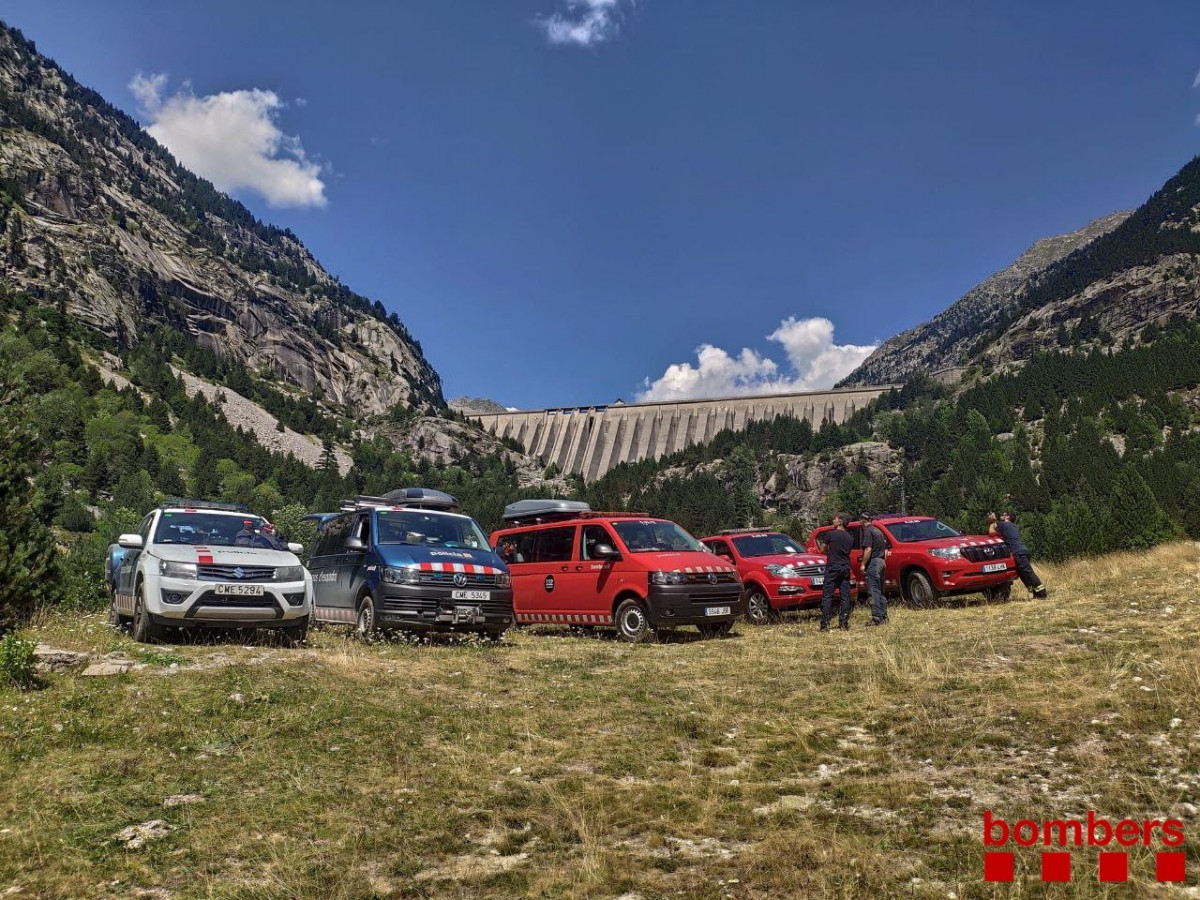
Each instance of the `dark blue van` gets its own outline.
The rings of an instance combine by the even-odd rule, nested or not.
[[[388,630],[466,632],[497,640],[513,622],[511,579],[506,564],[495,554],[482,527],[471,517],[454,512],[458,502],[448,494],[423,488],[405,488],[377,497],[360,497],[342,504],[341,512],[315,514],[320,529],[308,563],[315,591],[314,621],[355,625],[359,636],[366,641]]]

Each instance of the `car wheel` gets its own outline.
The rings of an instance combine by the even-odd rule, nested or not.
[[[698,629],[702,637],[706,639],[716,639],[726,637],[731,631],[734,625],[733,621],[723,621],[725,622],[705,623],[698,624]]]
[[[128,624],[128,618],[120,614],[117,608],[116,601],[116,592],[111,593],[108,620],[110,626],[116,630],[124,630]]]
[[[151,644],[161,642],[165,629],[152,621],[146,607],[143,596],[144,590],[140,584],[135,593],[135,609],[133,619],[132,637],[136,642]]]
[[[380,631],[377,624],[376,615],[373,599],[368,595],[361,600],[356,617],[356,631],[359,639],[366,643],[370,643],[378,639]]]
[[[635,643],[644,643],[652,641],[656,635],[645,608],[641,601],[633,598],[629,598],[620,603],[615,614],[615,621],[619,637],[626,642]]]
[[[1007,602],[1011,599],[1012,583],[1009,582],[1004,584],[987,588],[983,591],[984,599],[989,602],[1000,603]]]
[[[760,590],[751,591],[746,599],[745,618],[751,625],[762,626],[779,621],[779,613],[772,607],[766,594]]]
[[[925,573],[920,571],[909,572],[905,582],[906,590],[906,597],[911,606],[918,608],[927,608],[932,606],[936,603],[940,596]]]

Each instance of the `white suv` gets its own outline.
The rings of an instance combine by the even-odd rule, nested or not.
[[[142,520],[137,533],[123,534],[109,552],[113,563],[111,621],[116,627],[132,623],[133,639],[146,643],[162,639],[166,628],[269,628],[282,630],[294,643],[305,639],[313,600],[312,580],[296,555],[303,551],[302,544],[286,544],[274,535],[268,522],[239,505],[190,500],[166,501]]]

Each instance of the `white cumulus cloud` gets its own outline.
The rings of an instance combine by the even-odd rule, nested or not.
[[[782,366],[752,349],[744,347],[736,356],[707,342],[699,347],[695,364],[688,362],[672,364],[655,380],[645,379],[637,397],[639,401],[668,401],[754,394],[780,393],[826,389],[851,373],[878,345],[834,344],[834,327],[831,321],[823,317],[799,318],[790,315],[766,338],[781,345],[786,356],[786,365]]]
[[[551,44],[558,45],[590,47],[613,38],[619,30],[621,7],[626,0],[562,0],[562,11],[535,19],[535,23],[543,32]]]
[[[284,103],[273,91],[255,89],[228,91],[200,97],[194,95],[187,84],[173,95],[166,95],[166,74],[145,75],[138,73],[128,85],[149,122],[145,131],[166,147],[182,165],[210,181],[224,192],[252,191],[261,195],[270,205],[278,207],[323,206],[327,203],[321,165],[307,158],[299,138],[282,133],[277,120]]]

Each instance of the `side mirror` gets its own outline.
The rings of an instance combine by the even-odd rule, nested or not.
[[[142,536],[136,533],[128,533],[120,535],[117,542],[120,547],[127,549],[134,549],[139,550],[144,548],[144,542]]]
[[[344,546],[347,551],[361,552],[365,551],[366,547],[362,539],[356,536],[352,536],[346,539]]]
[[[288,551],[296,555],[302,554],[304,550],[304,546],[302,543],[294,542],[288,542],[287,547]]]
[[[593,546],[590,554],[593,559],[600,560],[617,560],[621,558],[620,554],[615,548],[608,544],[602,543],[598,543]]]

